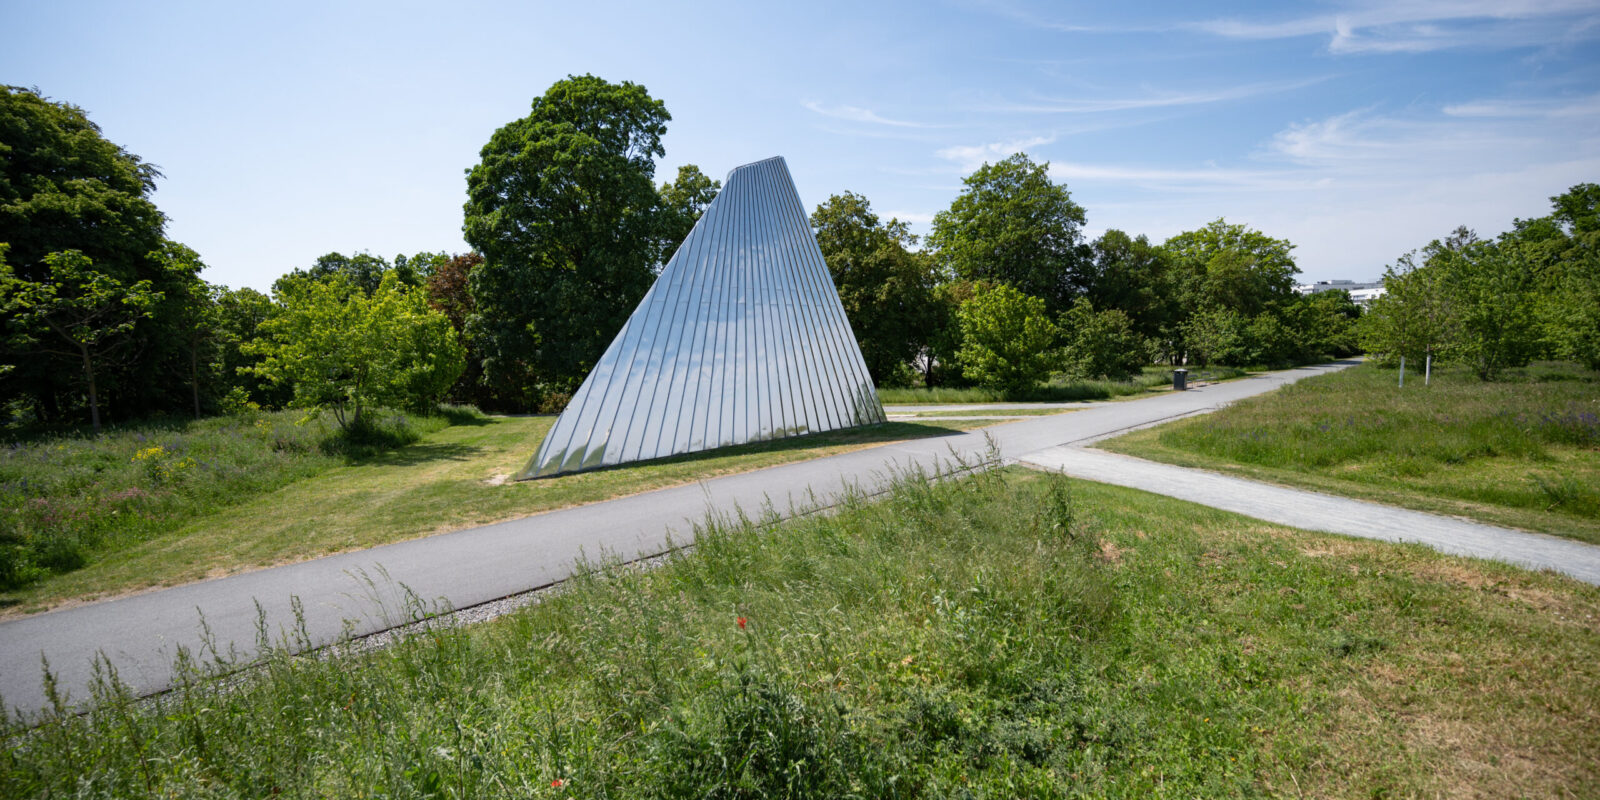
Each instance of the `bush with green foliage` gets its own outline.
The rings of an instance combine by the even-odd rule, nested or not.
[[[457,379],[465,367],[465,351],[447,317],[429,304],[425,290],[404,288],[391,270],[369,296],[344,279],[291,281],[280,285],[278,299],[283,309],[260,324],[262,338],[243,346],[243,353],[261,357],[260,363],[245,369],[280,385],[293,386],[296,407],[330,409],[342,427],[361,428],[364,411],[381,406],[421,409],[430,408]]]
[[[1128,380],[1139,374],[1150,361],[1147,339],[1139,335],[1128,316],[1119,309],[1096,310],[1090,301],[1080,298],[1059,320],[1058,325],[1064,340],[1062,364],[1064,372],[1070,375],[1119,381]]]
[[[1058,330],[1047,314],[1044,301],[1024,294],[1008,285],[980,286],[972,297],[963,303],[958,311],[962,340],[957,356],[965,375],[983,387],[1010,392],[1025,391],[1046,378],[1059,361],[1057,346]]]
[[[907,385],[911,376],[907,364],[928,346],[939,317],[933,290],[937,282],[930,257],[913,249],[917,242],[906,224],[895,219],[882,223],[863,196],[848,192],[833,196],[818,206],[809,220],[871,377],[880,386]]]

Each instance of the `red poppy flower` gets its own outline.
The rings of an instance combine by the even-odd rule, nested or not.
[[[558,778],[551,781],[551,786],[554,788],[559,788],[564,785],[564,781]]]
[[[738,616],[736,620],[738,627],[742,630],[746,628],[747,620],[744,616]]]

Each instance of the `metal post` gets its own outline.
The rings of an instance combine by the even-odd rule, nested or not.
[[[1405,359],[1403,355],[1400,357],[1399,378],[1399,387],[1403,389],[1405,370]]]
[[[1431,353],[1428,353],[1426,357],[1425,368],[1425,385],[1430,385],[1431,381]]]

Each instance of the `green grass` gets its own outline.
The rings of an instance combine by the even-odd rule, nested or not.
[[[1542,364],[1509,373],[1504,381],[1484,383],[1455,366],[1435,370],[1431,384],[1424,386],[1420,374],[1408,374],[1405,388],[1397,387],[1397,371],[1366,365],[1303,381],[1206,416],[1184,420],[1100,443],[1106,449],[1175,464],[1207,468],[1244,476],[1600,543],[1600,373],[1570,364]]]
[[[1399,546],[1300,532],[1152,495],[1014,469],[954,482],[904,484],[885,500],[768,528],[726,524],[703,533],[696,548],[649,572],[615,567],[586,574],[538,605],[480,627],[421,631],[386,649],[348,657],[295,658],[280,650],[224,691],[202,684],[140,704],[104,689],[93,713],[53,715],[34,731],[13,736],[0,757],[0,796],[597,797],[1597,797],[1600,787],[1600,590],[1561,578]]]
[[[823,456],[884,442],[940,435],[993,423],[982,420],[903,422],[765,442],[608,469],[522,482],[507,481],[535,451],[554,418],[462,416],[450,427],[439,427],[413,444],[350,462],[276,444],[284,436],[314,436],[284,415],[265,415],[253,423],[207,422],[173,428],[121,433],[101,441],[81,440],[40,444],[14,470],[29,476],[45,473],[52,464],[80,464],[91,456],[114,467],[98,473],[79,465],[65,488],[48,495],[52,504],[78,503],[86,520],[99,513],[108,535],[71,568],[0,592],[0,605],[7,615],[38,612],[62,605],[353,550],[788,462]],[[198,464],[146,494],[135,488],[144,475],[133,460],[140,448],[162,447],[164,465],[193,457]],[[227,448],[225,456],[212,456],[199,441]],[[129,497],[106,509],[104,497]],[[136,522],[124,506],[137,507]]]
[[[954,388],[939,387],[931,388],[878,388],[878,395],[883,404],[958,404],[1012,402],[1068,402],[1092,400],[1105,400],[1139,395],[1171,387],[1172,371],[1171,367],[1147,366],[1141,375],[1130,381],[1081,380],[1066,381],[1059,378],[1024,392],[1006,392],[978,387]],[[1229,367],[1212,367],[1205,370],[1195,370],[1190,381],[1199,380],[1202,372],[1206,380],[1225,380],[1246,375],[1246,370]]]
[[[120,549],[160,536],[174,526],[202,517],[243,498],[261,494],[345,463],[360,463],[455,423],[479,418],[474,410],[450,409],[431,417],[381,412],[360,428],[342,432],[324,417],[305,418],[304,412],[291,411],[197,420],[173,419],[113,427],[100,437],[83,433],[53,434],[17,440],[0,449],[0,590],[16,588],[58,573],[78,569],[101,553]]]

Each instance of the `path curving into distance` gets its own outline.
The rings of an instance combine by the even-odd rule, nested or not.
[[[406,594],[461,610],[543,587],[567,579],[580,559],[612,556],[627,561],[656,555],[691,538],[694,524],[711,514],[756,513],[768,505],[782,514],[832,504],[848,491],[880,492],[898,471],[916,468],[935,471],[957,459],[981,462],[992,442],[1006,460],[1048,459],[1041,451],[1082,445],[1123,431],[1215,409],[1298,380],[1351,366],[1357,362],[1339,362],[1266,374],[1142,399],[1091,405],[1068,414],[1023,419],[987,429],[892,444],[754,471],[411,541],[0,622],[0,702],[29,714],[44,708],[40,656],[47,658],[62,688],[75,700],[86,700],[93,660],[102,652],[135,693],[153,693],[168,688],[179,647],[200,653],[202,616],[219,651],[248,658],[256,651],[258,612],[273,640],[294,628],[296,602],[303,609],[304,629],[314,647],[332,643],[345,632],[368,635],[408,621]],[[1547,564],[1532,559],[1521,563],[1552,568],[1571,559],[1563,554]]]

